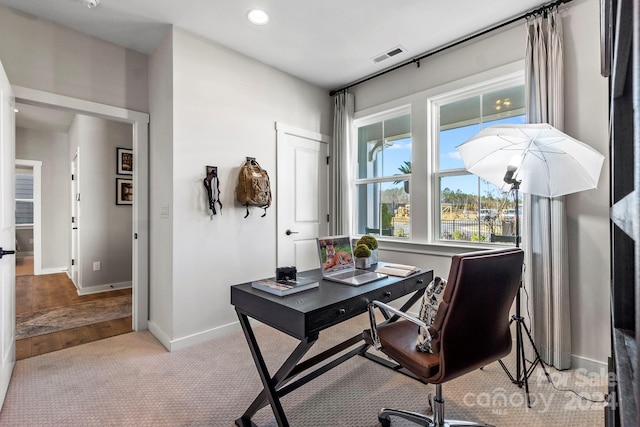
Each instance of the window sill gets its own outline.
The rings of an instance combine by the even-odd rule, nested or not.
[[[459,253],[469,251],[474,251],[492,249],[503,247],[507,247],[507,245],[486,244],[467,242],[426,242],[404,241],[393,239],[386,240],[377,237],[379,244],[379,249],[389,251],[411,253],[430,255],[449,256]]]

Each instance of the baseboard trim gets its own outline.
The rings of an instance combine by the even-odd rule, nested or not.
[[[147,321],[147,328],[158,341],[169,351],[171,351],[171,341],[167,334],[153,321]]]
[[[34,271],[34,275],[46,275],[48,274],[67,273],[68,270],[67,267],[56,267],[52,268],[40,269],[40,271],[36,274]]]
[[[132,281],[128,281],[126,282],[120,282],[102,285],[95,286],[84,288],[78,288],[77,292],[80,296],[111,291],[115,290],[122,289],[132,288]]]
[[[149,320],[148,325],[148,329],[160,342],[170,352],[179,350],[190,347],[194,345],[206,342],[219,337],[225,336],[232,333],[239,332],[241,329],[239,322],[234,322],[194,334],[176,339],[171,340],[166,333],[153,322]]]
[[[572,363],[571,370],[580,369],[588,371],[589,373],[593,373],[605,376],[607,376],[608,368],[608,363],[599,361],[585,357],[572,354],[571,357]]]

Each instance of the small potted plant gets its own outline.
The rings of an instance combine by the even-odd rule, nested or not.
[[[357,241],[356,245],[364,244],[370,249],[371,253],[370,257],[372,265],[378,263],[378,241],[374,236],[370,235],[364,235]]]
[[[368,269],[371,265],[371,251],[366,244],[358,244],[354,250],[355,264],[356,268],[361,269]]]

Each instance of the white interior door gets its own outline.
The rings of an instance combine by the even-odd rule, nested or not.
[[[70,277],[76,287],[80,290],[79,264],[80,266],[79,235],[80,211],[79,176],[79,147],[77,147],[76,154],[71,165],[72,172],[71,187],[71,257],[69,265]]]
[[[277,124],[277,174],[276,195],[277,217],[277,266],[296,266],[297,270],[302,271],[319,268],[316,237],[327,235],[329,229],[328,168],[327,162],[329,137],[316,133]]]
[[[14,100],[12,90],[1,63],[0,64],[0,224],[0,246],[4,252],[15,250],[15,169],[14,165],[15,157],[15,149]],[[15,362],[15,254],[4,254],[0,259],[0,410],[4,401]]]

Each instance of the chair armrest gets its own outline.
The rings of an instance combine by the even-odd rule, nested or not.
[[[377,332],[377,326],[375,316],[375,308],[376,306],[383,310],[391,312],[419,326],[424,327],[428,327],[425,323],[419,319],[379,301],[375,300],[368,304],[368,308],[371,331],[371,336],[375,349],[380,350],[382,346]]]

